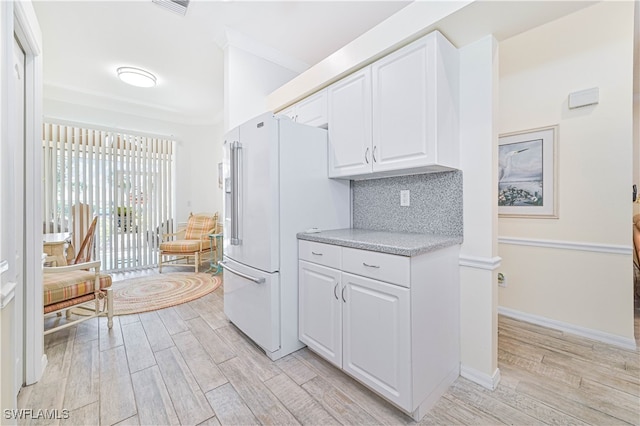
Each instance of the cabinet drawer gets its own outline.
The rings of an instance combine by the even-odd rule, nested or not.
[[[342,253],[342,269],[347,272],[399,285],[405,287],[410,287],[410,258],[408,257],[357,249],[348,248],[344,247]]]
[[[318,264],[338,269],[341,269],[341,247],[333,245],[308,241],[304,240],[299,240],[299,259]]]

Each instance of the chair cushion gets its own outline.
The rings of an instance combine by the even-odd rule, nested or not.
[[[188,240],[177,240],[164,242],[160,244],[160,248],[161,252],[165,253],[171,253],[184,254],[193,253],[199,251],[206,251],[210,250],[210,245],[209,241],[192,240]]]
[[[204,239],[207,233],[212,232],[212,230],[215,230],[217,219],[217,214],[212,216],[206,215],[194,215],[192,214],[189,218],[187,224],[185,235],[185,240],[197,240]]]
[[[54,273],[43,273],[43,304],[45,306],[64,301],[77,297],[87,295],[94,292],[95,276],[95,272],[77,270],[68,272]],[[101,289],[105,289],[110,287],[112,283],[111,275],[105,274],[100,274],[99,283]]]

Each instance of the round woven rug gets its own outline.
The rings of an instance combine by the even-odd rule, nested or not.
[[[113,282],[112,286],[114,299],[114,315],[123,315],[144,312],[166,308],[191,301],[212,292],[220,286],[222,282],[221,277],[203,273],[196,273],[168,273],[139,277]]]

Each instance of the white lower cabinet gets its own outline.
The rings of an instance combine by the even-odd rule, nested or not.
[[[367,278],[342,272],[342,285],[345,290],[342,314],[343,320],[342,324],[343,340],[342,367],[345,371],[365,384],[375,389],[388,399],[402,407],[409,407],[410,385],[410,298],[409,289]]]
[[[426,413],[459,374],[459,314],[458,245],[413,257],[400,256],[299,240],[299,339],[311,349],[418,420]]]
[[[305,308],[299,310],[299,339],[321,356],[338,367],[342,367],[342,303],[339,293],[341,271],[304,261],[299,261],[299,300],[300,306]]]

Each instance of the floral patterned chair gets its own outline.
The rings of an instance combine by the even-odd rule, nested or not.
[[[175,233],[163,234],[159,249],[159,271],[161,274],[163,264],[178,262],[186,259],[188,265],[190,258],[194,258],[194,269],[196,274],[205,254],[209,256],[217,249],[215,242],[211,242],[208,235],[215,232],[217,228],[218,214],[190,214],[186,228]]]

